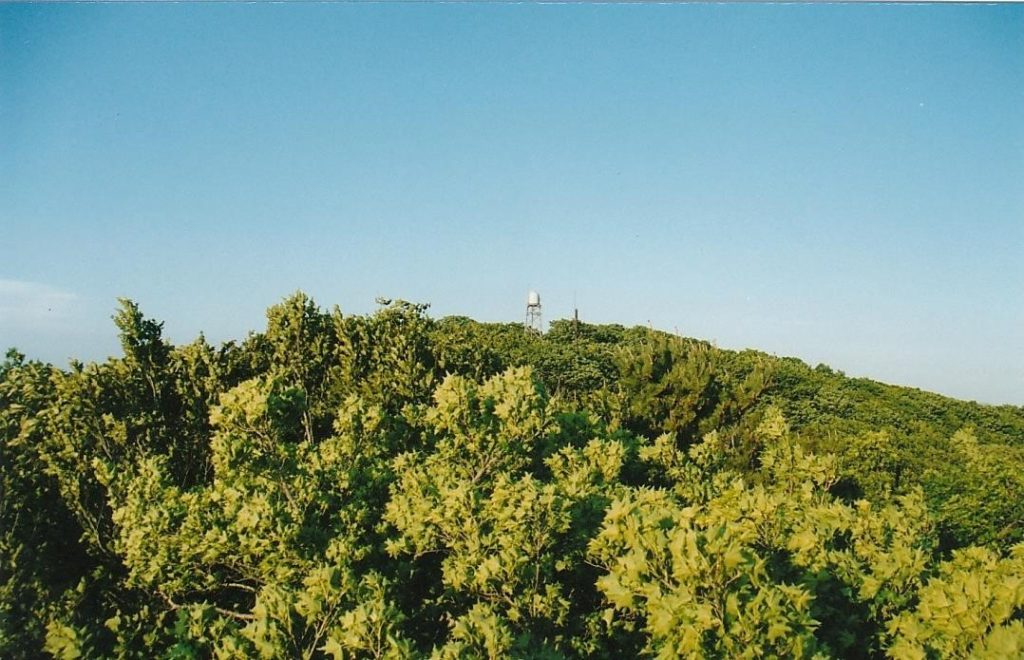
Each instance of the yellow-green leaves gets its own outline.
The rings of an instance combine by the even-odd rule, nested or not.
[[[73,660],[83,657],[83,650],[84,642],[81,632],[66,624],[52,621],[47,627],[47,632],[44,650],[52,656],[61,660]]]
[[[1017,545],[1005,559],[985,548],[973,548],[954,552],[953,558],[939,567],[938,574],[919,591],[917,607],[899,614],[888,624],[888,632],[895,638],[887,654],[894,658],[930,657],[934,654],[944,658],[1005,657],[1019,657],[1024,650],[1024,628],[1020,625],[1024,613],[1024,545]]]
[[[511,655],[513,636],[507,624],[489,603],[477,603],[466,613],[452,622],[450,637],[448,642],[433,652],[432,657],[446,660],[460,658],[486,658],[490,660],[497,660]]]
[[[856,637],[882,630],[888,619],[911,604],[926,575],[933,542],[931,527],[920,493],[912,493],[877,507],[866,501],[844,504],[829,493],[837,472],[834,460],[808,453],[791,436],[779,412],[770,410],[761,426],[760,471],[746,480],[717,458],[729,450],[714,432],[683,454],[666,434],[640,452],[642,457],[660,466],[672,485],[672,490],[629,489],[609,504],[601,531],[590,544],[590,556],[607,571],[596,583],[609,603],[623,616],[641,616],[648,634],[648,652],[664,656],[724,657],[807,657],[822,653],[847,653]],[[861,649],[881,648],[886,640],[878,635],[860,640]],[[866,619],[849,619],[853,607],[867,614]]]
[[[720,524],[697,509],[680,506],[670,494],[642,489],[613,502],[604,526],[589,548],[591,556],[609,571],[597,581],[599,589],[616,609],[645,618],[649,652],[660,657],[763,657],[767,655],[807,657],[816,645],[813,633],[816,623],[810,615],[810,595],[797,586],[774,583],[751,535],[741,527]]]
[[[424,306],[395,301],[367,318],[324,313],[300,293],[269,310],[266,332],[215,349],[203,340],[175,348],[129,303],[119,315],[125,358],[62,371],[9,354],[0,376],[0,656],[230,658],[779,657],[1023,657],[1022,548],[1006,553],[1021,532],[1024,450],[996,443],[1023,427],[1016,409],[986,410],[842,377],[749,352],[736,354],[642,329],[555,323],[549,334],[524,333],[521,326],[430,320]],[[972,538],[990,545],[945,556],[949,548]],[[947,437],[966,422],[978,427]],[[855,424],[835,416],[861,414]]]
[[[566,580],[576,579],[586,539],[573,535],[574,522],[585,523],[581,514],[615,484],[625,452],[619,443],[594,438],[582,447],[553,446],[561,436],[548,400],[538,388],[527,369],[515,369],[478,385],[460,377],[448,377],[435,394],[436,405],[425,413],[437,436],[434,452],[404,454],[395,460],[396,481],[385,517],[398,533],[387,545],[391,555],[440,556],[443,584],[450,592],[448,603],[474,603],[470,612],[453,625],[451,643],[440,651],[443,656],[468,647],[486,655],[499,654],[511,642],[503,627],[535,633],[548,627],[554,640],[564,638],[564,627],[571,604]],[[500,615],[504,622],[495,630],[485,630],[484,623]]]

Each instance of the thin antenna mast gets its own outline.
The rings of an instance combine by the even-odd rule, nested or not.
[[[574,289],[573,296],[573,320],[574,336],[577,340],[579,337],[579,317],[577,303],[576,291]]]

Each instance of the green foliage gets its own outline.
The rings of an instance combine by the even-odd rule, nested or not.
[[[132,301],[123,301],[115,317],[124,356],[61,370],[9,351],[0,372],[0,657],[236,658],[579,657],[1020,657],[1024,649],[1024,408],[981,406],[872,382],[750,351],[735,352],[645,329],[556,321],[547,334],[455,317],[432,321],[425,305],[386,300],[368,317],[325,312],[300,292],[268,310],[266,329],[238,343],[171,345]]]
[[[934,656],[948,658],[1002,658],[1021,657],[1024,653],[1024,545],[1016,545],[1005,559],[985,548],[972,548],[955,552],[951,560],[940,565],[936,575],[920,590],[918,605],[912,610],[901,613],[890,622],[889,631],[896,639],[887,654],[897,658],[925,658]]]
[[[366,400],[381,403],[394,409],[406,403],[421,403],[429,400],[435,381],[436,361],[429,340],[432,323],[425,315],[426,305],[380,299],[381,309],[369,318],[342,317],[336,309],[334,317],[334,329],[338,339],[337,359],[339,364],[336,388],[346,393],[357,393]]]
[[[770,376],[764,365],[756,362],[744,371],[730,369],[723,362],[718,351],[709,344],[652,333],[637,345],[625,347],[617,353],[618,379],[616,385],[616,402],[613,414],[626,428],[640,435],[651,436],[669,432],[677,442],[688,444],[699,440],[702,435],[712,430],[733,431],[745,413],[751,409],[769,381]]]
[[[450,611],[482,604],[452,626],[454,647],[442,649],[442,656],[467,647],[492,656],[500,646],[498,638],[475,636],[479,618],[501,619],[501,628],[531,639],[534,650],[568,645],[566,626],[573,586],[584,588],[579,573],[586,532],[574,527],[574,513],[601,496],[615,480],[623,460],[623,447],[616,442],[594,438],[577,447],[585,438],[568,436],[560,428],[550,402],[537,387],[528,369],[513,369],[480,385],[461,377],[449,376],[435,392],[435,405],[424,415],[435,437],[434,451],[405,453],[395,459],[396,484],[384,518],[399,532],[388,544],[390,554],[412,553],[416,558],[435,553],[441,554],[442,603],[450,604]]]
[[[1024,512],[1021,505],[1024,501],[1024,446],[1005,447],[1001,445],[979,443],[973,431],[966,429],[956,433],[946,445],[945,460],[932,462],[926,467],[925,482],[941,528],[949,545],[960,547],[973,543],[982,543],[1003,547],[1024,541]]]
[[[887,618],[910,602],[929,559],[930,539],[920,497],[902,499],[876,511],[866,500],[847,506],[828,492],[837,479],[836,461],[805,453],[789,433],[779,413],[771,410],[757,432],[765,442],[759,453],[760,471],[746,478],[727,468],[723,455],[729,451],[713,433],[683,455],[664,436],[641,455],[663,468],[675,487],[671,492],[639,488],[612,503],[601,531],[591,544],[591,553],[608,571],[597,583],[617,611],[632,615],[648,634],[647,651],[660,657],[811,657],[822,653],[849,655],[856,647],[878,648],[877,630]]]
[[[56,482],[42,470],[38,447],[43,441],[46,426],[38,418],[53,398],[52,369],[37,362],[26,363],[23,355],[11,350],[0,365],[0,657],[30,657],[35,654],[33,648],[44,635],[47,616],[53,611],[53,604],[64,590],[73,586],[78,576],[90,565],[77,541],[80,532],[74,519],[60,497]]]

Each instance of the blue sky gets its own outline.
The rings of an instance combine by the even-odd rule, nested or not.
[[[548,319],[570,316],[574,297],[585,321],[651,325],[733,348],[751,347],[829,364],[848,373],[986,402],[1024,404],[1024,5],[750,5],[200,4],[0,5],[0,223],[5,241],[0,268],[0,343],[63,365],[69,356],[96,359],[118,351],[111,316],[117,295],[132,297],[180,343],[202,332],[216,342],[262,328],[264,309],[297,288],[350,313],[372,312],[377,295],[430,303],[433,315],[463,314],[482,320],[520,320],[528,288],[540,290]]]

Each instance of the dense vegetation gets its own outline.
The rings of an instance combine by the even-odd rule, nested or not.
[[[752,351],[736,352],[646,329],[556,321],[543,336],[513,324],[480,324],[464,318],[429,319],[422,305],[384,301],[378,313],[365,317],[326,313],[298,293],[269,310],[266,330],[240,343],[169,345],[155,322],[126,300],[116,316],[124,357],[62,370],[9,351],[0,378],[0,657],[121,657],[705,657],[1019,657],[1024,655],[1024,408],[984,406],[861,379]]]

